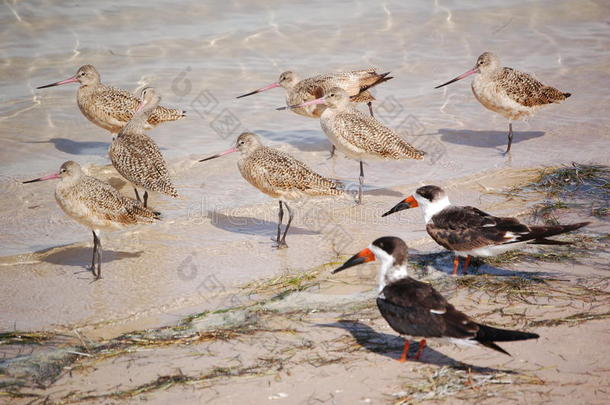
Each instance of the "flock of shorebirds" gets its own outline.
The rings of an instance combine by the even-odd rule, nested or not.
[[[78,82],[77,103],[83,115],[93,123],[115,134],[109,150],[109,156],[117,172],[133,185],[136,199],[129,198],[107,183],[85,174],[78,163],[69,161],[61,165],[59,172],[24,183],[60,178],[55,194],[58,204],[67,215],[92,230],[94,243],[91,270],[96,280],[101,277],[101,230],[113,230],[136,224],[153,222],[160,219],[160,213],[148,208],[148,192],[154,192],[179,197],[159,147],[145,132],[161,123],[185,118],[185,112],[160,106],[161,96],[151,87],[144,88],[138,97],[129,92],[102,84],[97,70],[92,65],[83,65],[72,78],[37,88],[43,88]],[[293,71],[282,72],[277,82],[238,97],[245,97],[281,86],[286,92],[286,109],[307,117],[319,118],[322,129],[333,145],[331,156],[337,149],[360,164],[359,189],[356,201],[361,204],[364,179],[363,161],[371,159],[423,159],[425,154],[408,143],[395,131],[374,118],[370,89],[391,79],[390,75],[370,69],[320,75],[301,80]],[[333,272],[378,259],[381,263],[377,304],[382,315],[397,333],[410,336],[447,338],[457,343],[480,344],[507,354],[496,342],[538,338],[537,334],[496,328],[476,323],[445,300],[432,286],[409,277],[407,271],[407,245],[398,237],[384,237],[376,240]],[[418,206],[422,208],[428,234],[440,245],[455,253],[453,275],[457,274],[460,257],[466,257],[461,273],[466,274],[472,256],[492,256],[530,244],[565,244],[549,237],[580,228],[589,223],[532,227],[510,217],[495,217],[473,207],[453,206],[441,187],[429,185],[421,187],[382,216]],[[294,215],[287,202],[305,197],[346,195],[342,185],[313,171],[305,164],[286,153],[263,145],[254,133],[241,133],[233,148],[201,160],[205,161],[239,151],[238,169],[245,180],[262,192],[280,201],[276,244],[278,248],[287,247],[286,236]],[[506,153],[510,152],[513,137],[512,121],[528,117],[542,106],[563,101],[571,95],[543,84],[528,74],[501,66],[498,57],[486,51],[478,59],[473,68],[438,88],[473,75],[472,90],[477,100],[488,109],[501,114],[510,120]],[[354,103],[368,103],[369,114],[361,112]],[[401,362],[407,359],[409,341],[405,341]],[[282,235],[284,206],[289,217]],[[425,338],[419,344],[416,359],[420,356],[425,345]]]

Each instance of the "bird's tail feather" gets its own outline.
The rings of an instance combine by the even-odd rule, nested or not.
[[[511,330],[496,328],[487,325],[477,324],[480,327],[474,339],[484,346],[508,355],[511,355],[495,343],[496,342],[516,341],[521,340],[534,339],[539,338],[539,335],[534,333]]]
[[[519,237],[517,241],[527,241],[531,240],[536,241],[545,241],[545,238],[572,231],[583,227],[591,223],[589,222],[582,222],[580,223],[562,225],[536,226],[530,226],[530,232]]]
[[[479,330],[475,338],[478,341],[492,341],[497,342],[512,341],[532,339],[539,338],[538,334],[534,333],[512,330],[496,328],[488,325],[476,324],[479,326]]]
[[[374,76],[365,84],[360,88],[360,94],[364,92],[377,85],[387,81],[393,78],[394,77],[388,76],[391,72],[384,72],[386,73],[377,74]]]

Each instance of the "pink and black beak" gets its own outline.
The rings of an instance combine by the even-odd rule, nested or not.
[[[275,109],[279,111],[289,109],[300,108],[305,107],[310,105],[325,104],[325,100],[324,97],[323,97],[309,101],[296,105],[281,107]]]
[[[411,208],[414,208],[418,206],[417,202],[413,196],[410,196],[405,199],[401,201],[391,209],[382,215],[382,217],[392,214],[396,212]]]
[[[134,113],[134,115],[141,111],[144,107],[146,104],[145,100],[143,99],[142,98],[137,108]]]
[[[236,97],[237,98],[241,98],[245,97],[258,93],[263,92],[277,87],[281,87],[279,83],[273,83],[269,85],[253,91]]]
[[[479,71],[478,67],[474,67],[457,77],[445,83],[435,87],[435,89],[437,89],[463,79],[473,74],[478,73],[479,73]]]
[[[77,76],[74,76],[67,79],[53,83],[46,85],[37,87],[37,89],[41,89],[70,83],[78,82]]]
[[[205,161],[214,159],[231,153],[237,152],[238,149],[235,147],[233,147],[225,151],[206,158],[199,160],[199,162],[203,162]]]
[[[42,181],[61,178],[59,173],[54,173],[52,174],[35,179],[27,181],[22,182],[22,184],[24,184]]]
[[[375,260],[375,256],[373,252],[369,249],[365,248],[345,262],[342,266],[332,271],[332,274],[335,274],[348,268],[364,263],[370,262]]]

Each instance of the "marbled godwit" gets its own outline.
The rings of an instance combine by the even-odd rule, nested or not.
[[[474,68],[451,80],[434,88],[439,88],[465,78],[475,73],[479,73],[472,82],[471,87],[476,99],[486,108],[502,115],[509,120],[508,145],[505,154],[510,151],[513,137],[512,120],[525,119],[531,116],[543,106],[553,103],[560,103],[572,94],[561,92],[555,88],[544,85],[529,74],[506,67],[501,67],[499,58],[491,52],[484,52],[478,59]]]
[[[391,328],[402,335],[424,337],[419,343],[415,360],[419,359],[426,345],[426,338],[438,338],[447,339],[457,344],[472,346],[478,344],[508,355],[510,354],[495,343],[539,338],[538,334],[511,330],[500,329],[477,323],[465,314],[459,311],[428,283],[418,281],[408,276],[407,267],[408,249],[404,241],[396,237],[383,237],[374,241],[368,248],[361,251],[335,270],[333,274],[359,264],[373,261],[377,258],[381,261],[377,302],[378,309]],[[405,339],[405,345],[400,361],[403,362],[407,360],[409,341]]]
[[[385,216],[409,208],[422,206],[427,232],[437,243],[455,254],[453,274],[457,274],[459,263],[459,257],[466,257],[462,273],[466,274],[472,256],[480,256],[484,257],[493,256],[522,247],[526,244],[557,245],[569,244],[569,243],[546,238],[578,229],[590,223],[586,222],[564,225],[538,226],[529,226],[521,223],[517,218],[507,217],[495,217],[474,207],[466,206],[453,206],[444,191],[439,186],[429,185],[418,188],[415,193],[399,203],[389,211],[381,216]]]
[[[277,82],[237,97],[238,98],[244,97],[278,87],[282,87],[286,92],[286,101],[288,106],[295,106],[321,97],[329,90],[334,87],[342,88],[351,98],[352,102],[366,102],[369,108],[370,114],[373,116],[372,103],[375,99],[368,90],[373,87],[393,78],[388,76],[389,72],[379,74],[373,69],[344,72],[337,72],[319,75],[301,80],[295,72],[287,71],[282,73]],[[316,118],[320,117],[325,108],[325,105],[309,105],[292,109],[293,112],[303,116]]]
[[[278,248],[287,247],[285,239],[293,217],[293,213],[286,202],[288,200],[294,200],[307,196],[336,196],[344,194],[338,184],[331,180],[323,177],[313,171],[304,163],[285,153],[262,145],[257,135],[246,132],[237,137],[236,146],[226,151],[201,160],[201,162],[216,158],[234,152],[239,151],[241,155],[238,161],[238,167],[242,177],[259,190],[273,198],[279,199],[279,208],[277,234],[276,242]],[[280,238],[283,211],[282,204],[288,210],[289,218],[282,237]]]
[[[333,144],[349,157],[360,162],[360,169],[358,203],[362,203],[362,188],[364,181],[363,160],[372,159],[398,160],[407,158],[416,159],[423,159],[424,153],[418,150],[405,141],[393,130],[385,126],[374,118],[363,113],[349,103],[349,97],[343,89],[335,87],[327,92],[325,96],[296,106],[298,107],[309,105],[324,104],[328,107],[322,114],[320,120],[322,129]]]
[[[118,133],[132,117],[140,102],[138,98],[130,92],[104,85],[100,81],[100,75],[92,65],[84,65],[79,68],[75,76],[64,80],[36,88],[40,89],[79,81],[80,86],[77,92],[77,103],[84,116],[95,124],[113,133]],[[148,118],[146,129],[150,129],[163,122],[173,121],[183,118],[187,112],[181,110],[171,109],[159,105]]]
[[[101,277],[101,247],[100,230],[113,230],[120,229],[126,226],[142,223],[150,223],[159,218],[160,214],[145,207],[139,202],[122,195],[110,185],[102,181],[84,174],[79,164],[72,161],[68,161],[61,165],[59,172],[23,183],[27,183],[60,178],[60,182],[56,185],[55,197],[59,206],[66,214],[79,223],[92,230],[94,243],[91,270],[96,280]],[[97,259],[97,273],[95,266]]]
[[[149,117],[157,107],[161,99],[153,88],[148,87],[143,89],[141,93],[141,102],[132,118],[113,141],[109,150],[109,155],[114,167],[122,176],[133,184],[136,197],[140,200],[136,186],[144,189],[143,206],[147,207],[148,191],[156,191],[174,197],[178,197],[178,193],[173,185],[164,159],[157,144],[143,132]]]

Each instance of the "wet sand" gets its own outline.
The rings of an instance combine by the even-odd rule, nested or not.
[[[28,391],[62,402],[75,389],[74,400],[91,394],[98,403],[130,399],[104,395],[150,383],[160,376],[188,376],[166,381],[171,388],[144,390],[133,397],[163,404],[169,401],[315,403],[393,403],[408,383],[421,381],[458,360],[475,366],[519,373],[493,377],[513,384],[485,382],[479,390],[463,390],[438,401],[469,401],[468,395],[490,394],[486,401],[573,402],[602,403],[607,396],[607,320],[597,318],[529,328],[543,336],[539,341],[510,344],[511,358],[480,350],[434,344],[421,363],[397,364],[400,342],[371,305],[375,266],[362,267],[356,275],[330,279],[328,273],[334,264],[383,235],[403,236],[415,254],[441,250],[428,238],[418,209],[380,219],[380,215],[420,185],[433,183],[448,189],[455,204],[474,205],[497,215],[528,215],[542,195],[515,198],[499,192],[532,179],[542,167],[576,163],[609,163],[608,100],[603,90],[610,78],[607,21],[610,11],[604,2],[558,2],[491,4],[477,9],[459,1],[451,5],[418,3],[408,10],[399,4],[331,6],[314,18],[297,5],[256,3],[212,6],[191,4],[179,11],[169,8],[163,18],[146,7],[103,2],[98,12],[45,3],[9,4],[1,16],[8,44],[0,70],[0,214],[0,331],[29,331],[59,334],[40,346],[1,345],[5,360],[68,345],[82,352],[83,341],[93,346],[133,331],[175,326],[191,314],[260,302],[268,292],[249,293],[248,284],[319,269],[293,313],[257,314],[251,326],[258,332],[217,337],[135,349],[104,359],[86,352],[65,364],[58,380],[41,391],[26,373],[18,377]],[[197,159],[225,149],[244,128],[257,132],[268,144],[293,154],[324,175],[345,181],[351,191],[357,183],[358,164],[341,156],[327,160],[329,145],[316,120],[273,110],[284,103],[280,89],[236,101],[234,96],[275,81],[280,72],[289,68],[307,75],[327,70],[360,68],[372,65],[396,77],[375,91],[377,116],[430,154],[424,162],[370,162],[366,167],[365,205],[356,207],[352,201],[311,200],[295,204],[296,217],[287,240],[290,248],[278,251],[271,246],[277,219],[277,203],[246,184],[237,171],[235,155],[200,164]],[[35,87],[71,76],[84,63],[96,64],[105,83],[133,90],[148,84],[160,89],[164,105],[183,108],[190,114],[184,120],[159,126],[150,133],[161,146],[182,197],[179,201],[153,195],[151,203],[165,215],[161,223],[103,235],[103,280],[93,283],[85,268],[91,253],[91,233],[64,216],[53,199],[53,182],[23,185],[19,182],[55,171],[64,160],[78,160],[90,174],[108,181],[131,197],[132,191],[108,163],[107,150],[112,136],[87,121],[77,109],[73,85],[38,91]],[[466,80],[438,91],[431,88],[466,70],[485,49],[500,54],[503,64],[533,73],[544,82],[574,94],[563,104],[550,106],[528,122],[516,122],[512,157],[504,158],[506,121],[477,104]],[[483,321],[503,323],[515,317],[497,312],[509,304],[512,310],[527,313],[527,320],[512,326],[587,312],[607,313],[608,300],[591,303],[575,297],[574,308],[558,297],[540,298],[542,305],[516,305],[501,297],[494,300],[468,288],[451,295],[452,302]],[[536,260],[498,268],[544,274],[560,279],[559,291],[607,278],[608,250],[604,244],[578,262],[542,263]],[[594,220],[586,235],[608,235],[608,223],[584,209],[561,211],[561,222]],[[218,117],[237,117],[238,125],[218,131]],[[359,321],[354,337],[338,320]],[[310,301],[331,309],[303,310]],[[449,258],[432,266],[447,273]],[[372,351],[358,339],[380,341]],[[450,368],[452,379],[468,378]],[[607,292],[602,282],[594,288]]]

